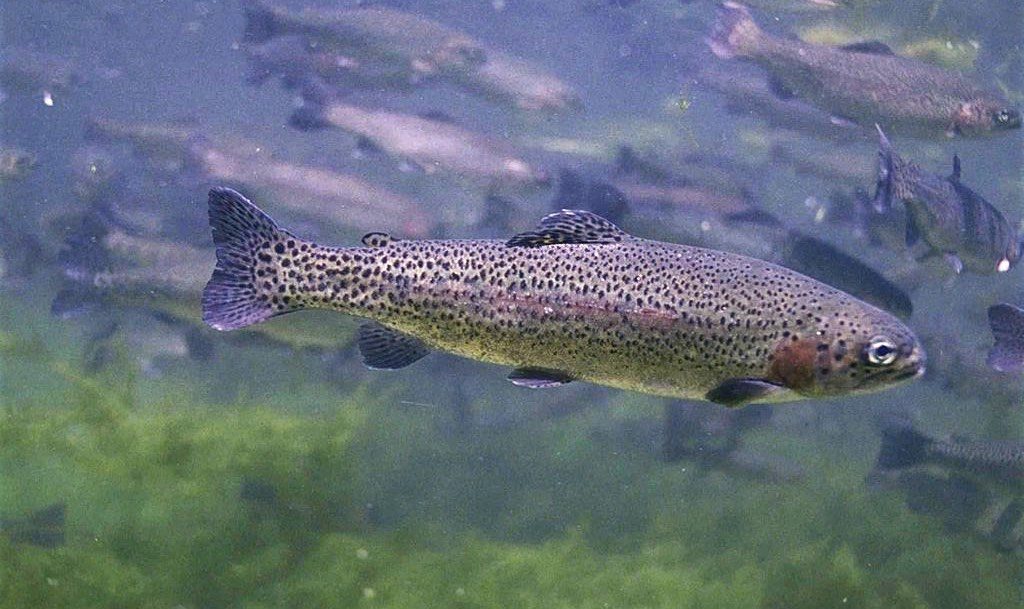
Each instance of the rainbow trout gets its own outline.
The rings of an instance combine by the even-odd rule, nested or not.
[[[780,94],[797,96],[831,112],[836,118],[866,126],[876,123],[891,125],[902,131],[934,136],[942,133],[972,135],[1021,127],[1021,115],[1003,96],[983,88],[960,73],[896,55],[881,43],[859,43],[840,48],[813,44],[772,35],[761,30],[744,5],[729,1],[722,4],[718,22],[707,42],[713,53],[722,58],[741,58],[758,64],[770,72]]]
[[[363,237],[363,247],[328,248],[293,236],[236,191],[217,187],[210,192],[209,213],[218,262],[202,298],[204,321],[217,330],[232,330],[305,308],[326,308],[373,320],[360,328],[359,345],[365,363],[372,368],[395,369],[409,365],[435,349],[515,368],[508,378],[519,386],[551,387],[578,380],[658,395],[703,399],[732,406],[758,401],[778,401],[866,392],[883,388],[922,374],[926,355],[912,332],[893,316],[803,275],[766,262],[734,254],[636,238],[591,212],[566,210],[545,217],[536,228],[506,240],[398,240],[377,232]]]

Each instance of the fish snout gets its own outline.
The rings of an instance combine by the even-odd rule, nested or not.
[[[894,377],[898,380],[911,379],[922,377],[926,370],[927,356],[921,344],[915,341],[915,342],[902,345],[900,349],[902,362],[901,371]]]

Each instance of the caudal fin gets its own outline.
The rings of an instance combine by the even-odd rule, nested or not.
[[[995,343],[988,353],[987,362],[990,367],[999,372],[1019,372],[1024,370],[1024,310],[1015,306],[1003,303],[991,306],[988,310],[988,317],[991,330],[995,339]]]
[[[915,429],[911,423],[901,418],[894,418],[883,423],[881,446],[875,468],[882,470],[909,468],[924,462],[927,456],[927,449],[933,443],[933,439],[921,432]]]
[[[754,53],[754,48],[761,34],[761,30],[753,19],[748,8],[741,4],[731,1],[726,1],[719,6],[718,17],[706,42],[713,53],[720,58],[725,59],[748,56]]]
[[[216,267],[203,292],[202,305],[204,322],[215,329],[223,331],[241,328],[298,309],[289,297],[279,292],[283,280],[277,275],[286,252],[291,252],[301,242],[288,232],[279,228],[273,220],[239,193],[229,188],[217,187],[209,192],[209,218],[216,250]]]

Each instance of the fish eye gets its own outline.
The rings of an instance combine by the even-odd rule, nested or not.
[[[883,366],[891,364],[896,360],[897,354],[897,350],[896,345],[886,338],[882,337],[876,337],[871,340],[866,351],[868,364]]]

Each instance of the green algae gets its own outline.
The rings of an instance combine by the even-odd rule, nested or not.
[[[658,404],[637,396],[618,394],[608,408],[588,409],[565,421],[534,421],[506,431],[446,433],[438,409],[396,407],[394,395],[357,382],[335,394],[314,383],[294,383],[291,408],[242,396],[228,403],[195,401],[188,390],[172,391],[176,379],[146,380],[124,360],[99,376],[87,376],[55,353],[48,330],[33,327],[3,332],[0,357],[12,388],[35,384],[25,399],[0,401],[0,516],[17,516],[59,500],[68,504],[67,544],[54,550],[13,543],[0,535],[0,607],[466,607],[661,607],[704,609],[859,607],[905,609],[1014,606],[1020,599],[1021,564],[968,536],[950,535],[934,520],[909,514],[897,496],[866,494],[862,480],[871,455],[852,459],[835,444],[763,430],[748,442],[805,461],[810,471],[805,482],[789,485],[754,483],[685,463],[666,465],[645,450],[615,451],[591,432],[597,427],[660,414]]]

